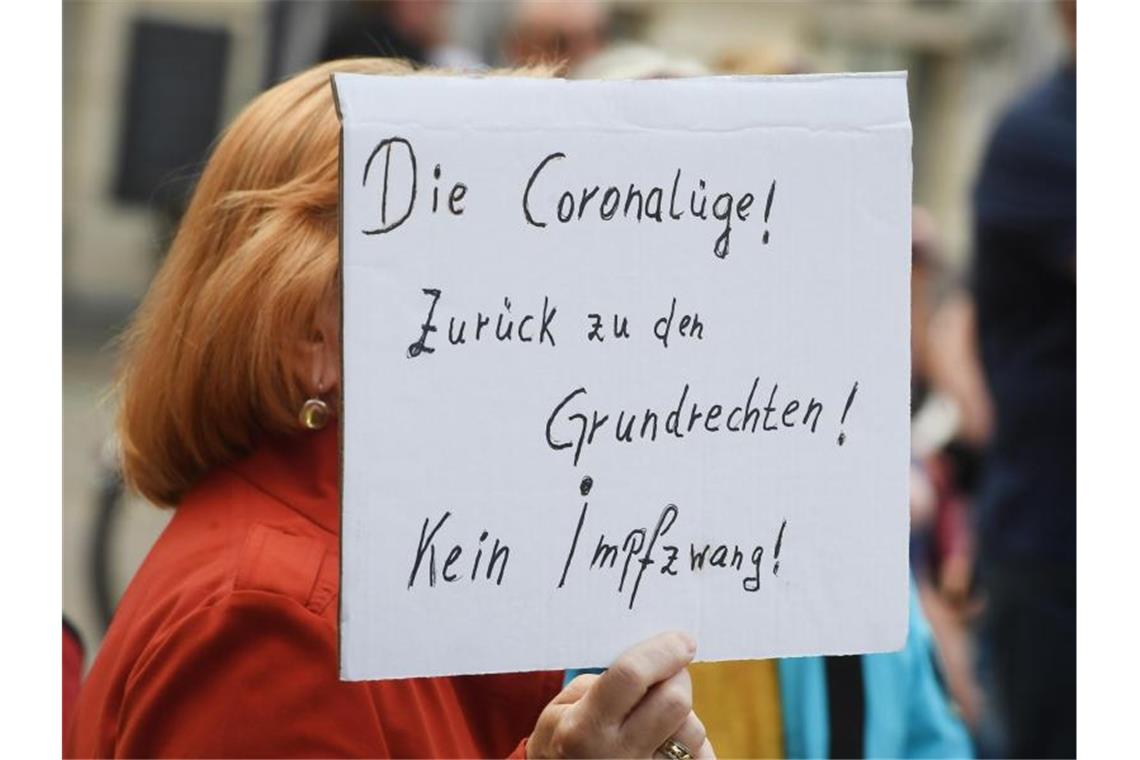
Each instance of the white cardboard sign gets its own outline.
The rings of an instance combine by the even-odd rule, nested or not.
[[[698,659],[713,660],[888,651],[902,647],[907,629],[909,322],[911,136],[904,74],[607,82],[490,78],[337,76],[333,78],[342,124],[343,419],[341,673],[348,680],[603,666],[629,645],[665,629],[685,629],[698,640]]]

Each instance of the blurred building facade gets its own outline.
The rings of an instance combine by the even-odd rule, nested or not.
[[[968,258],[968,194],[979,153],[997,111],[1015,93],[1047,70],[1060,54],[1061,40],[1048,2],[870,2],[736,3],[623,0],[604,4],[613,19],[612,37],[635,39],[671,54],[700,60],[714,71],[727,63],[739,71],[772,72],[778,70],[848,71],[904,69],[909,72],[915,143],[915,201],[932,210],[943,232],[942,248],[950,264],[961,267]],[[140,21],[157,21],[223,35],[229,44],[218,114],[222,125],[272,78],[303,68],[314,60],[336,4],[272,0],[216,3],[76,0],[64,5],[64,287],[70,328],[81,329],[93,319],[120,317],[146,288],[167,233],[151,207],[117,200],[114,191],[119,168],[132,62],[132,31]],[[448,10],[451,41],[493,64],[501,62],[501,46],[495,43],[511,17],[513,0],[457,3]],[[273,24],[284,6],[293,22],[281,39]]]

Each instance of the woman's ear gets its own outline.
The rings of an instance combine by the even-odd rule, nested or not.
[[[300,371],[303,387],[311,397],[321,397],[335,391],[339,387],[340,357],[339,332],[339,317],[336,305],[332,304],[319,312],[310,335],[301,341],[300,354]]]

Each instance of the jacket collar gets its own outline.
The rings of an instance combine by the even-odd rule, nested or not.
[[[340,456],[338,426],[335,421],[321,431],[304,431],[289,435],[265,436],[250,455],[226,466],[231,470],[270,496],[295,510],[330,533],[339,536],[340,510]]]

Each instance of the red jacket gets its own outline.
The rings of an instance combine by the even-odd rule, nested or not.
[[[519,755],[543,707],[561,689],[561,672],[347,683],[338,681],[338,442],[335,428],[265,444],[246,460],[218,470],[189,492],[126,591],[82,690],[65,750],[68,756],[140,757],[163,756],[444,756],[459,757]]]

